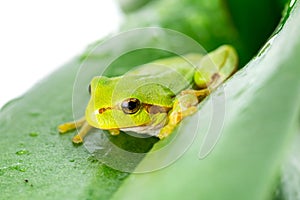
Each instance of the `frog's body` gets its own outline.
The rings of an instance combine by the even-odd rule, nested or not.
[[[234,49],[229,46],[223,46],[205,56],[198,54],[189,54],[182,57],[177,57],[158,60],[135,68],[122,76],[109,78],[103,76],[95,77],[91,82],[91,97],[86,110],[85,119],[80,121],[79,125],[83,125],[82,129],[76,137],[72,140],[77,143],[82,141],[90,126],[110,131],[114,135],[118,134],[119,130],[128,131],[132,131],[143,134],[154,135],[163,138],[170,134],[176,126],[184,117],[192,114],[197,110],[196,107],[200,100],[209,94],[209,91],[214,89],[235,71],[237,63],[237,57]],[[70,129],[75,127],[73,123],[67,123],[59,126],[60,132],[65,132]]]

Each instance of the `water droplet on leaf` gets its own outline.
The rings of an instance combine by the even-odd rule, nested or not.
[[[25,149],[23,149],[16,152],[17,155],[22,155],[29,154],[29,151]]]
[[[39,116],[40,115],[40,111],[36,110],[33,110],[29,112],[29,115],[33,117]]]
[[[36,132],[32,132],[28,134],[30,135],[28,136],[32,137],[36,137],[40,134]]]
[[[272,45],[274,41],[277,36],[277,34],[274,34],[267,42],[261,49],[258,54],[257,57],[260,57],[266,54]]]
[[[20,163],[16,163],[18,164],[15,164],[9,167],[9,169],[16,170],[22,172],[26,172],[26,168],[25,167],[20,165]]]

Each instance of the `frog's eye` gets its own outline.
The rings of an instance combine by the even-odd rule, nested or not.
[[[121,105],[122,109],[125,114],[133,114],[137,112],[139,110],[140,106],[141,105],[139,100],[135,98],[129,98],[125,100],[124,100]]]
[[[91,84],[89,84],[88,89],[89,94],[91,94]]]

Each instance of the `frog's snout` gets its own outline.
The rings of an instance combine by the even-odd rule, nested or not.
[[[97,127],[98,122],[97,121],[97,115],[99,114],[99,110],[95,110],[91,109],[90,105],[89,107],[88,105],[85,113],[85,117],[87,121],[91,126],[96,127]]]

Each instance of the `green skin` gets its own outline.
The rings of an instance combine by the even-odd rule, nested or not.
[[[238,60],[236,52],[231,46],[225,45],[204,56],[199,54],[189,54],[182,57],[176,57],[159,60],[137,67],[122,76],[109,78],[103,76],[95,77],[91,82],[91,97],[86,109],[85,118],[89,126],[97,128],[111,131],[112,134],[118,134],[118,130],[130,130],[138,133],[154,135],[163,138],[170,134],[179,121],[185,117],[195,112],[196,106],[203,97],[213,90],[231,75],[236,69]],[[129,114],[123,111],[121,106],[123,101],[130,98],[139,99],[140,107],[134,114]],[[199,95],[197,91],[205,91]]]
[[[85,136],[89,131],[91,127],[107,130],[113,135],[118,135],[120,130],[129,131],[156,136],[161,139],[166,137],[171,134],[179,122],[187,116],[191,115],[196,112],[198,103],[212,91],[217,88],[220,84],[233,74],[236,69],[238,58],[235,50],[230,46],[224,45],[204,56],[200,54],[189,54],[182,57],[176,57],[159,60],[137,67],[122,76],[110,78],[102,76],[93,78],[90,85],[91,93],[91,97],[86,109],[85,117],[75,122],[68,122],[58,126],[59,132],[64,133],[77,127],[82,127],[78,133],[73,139],[73,143],[82,143]],[[128,106],[128,102],[132,102],[132,100],[139,103],[134,106]]]

